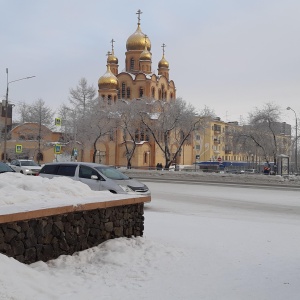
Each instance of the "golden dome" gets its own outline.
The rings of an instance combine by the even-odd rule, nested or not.
[[[169,68],[169,64],[167,60],[165,59],[164,54],[161,60],[160,60],[158,64],[158,68]]]
[[[107,65],[107,70],[105,74],[99,78],[98,83],[99,90],[100,89],[117,89],[118,85],[118,80],[116,76],[111,72],[110,67],[111,66]]]
[[[145,36],[141,30],[139,23],[138,26],[135,32],[127,39],[126,46],[127,51],[132,50],[143,50],[145,49],[145,45],[147,46],[147,50],[150,51],[151,49],[151,43],[149,38],[147,36],[145,40]]]
[[[142,60],[151,61],[152,56],[150,52],[147,50],[146,45],[145,48],[143,52],[141,54],[139,59]]]
[[[113,52],[109,54],[107,59],[107,63],[110,64],[118,64],[118,58],[114,55],[114,51],[111,51]]]

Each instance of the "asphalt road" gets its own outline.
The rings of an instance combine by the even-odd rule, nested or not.
[[[245,188],[254,186],[259,189],[284,190],[300,190],[300,177],[288,177],[284,178],[280,176],[273,176],[258,174],[249,175],[243,174],[211,174],[203,173],[185,172],[181,171],[177,172],[157,171],[149,170],[138,170],[132,169],[130,170],[124,170],[123,173],[125,173],[129,176],[137,179],[141,181],[162,182],[171,182],[179,184],[204,185],[233,186],[243,187]]]
[[[254,212],[254,216],[265,214],[271,216],[280,215],[280,217],[289,219],[295,217],[298,219],[300,215],[300,196],[298,188],[273,187],[250,185],[226,184],[199,182],[192,182],[176,180],[171,181],[151,179],[143,180],[150,188],[152,195],[152,202],[146,205],[146,209],[184,214],[208,214],[220,213],[220,210],[227,214],[239,214],[244,213],[248,215]]]

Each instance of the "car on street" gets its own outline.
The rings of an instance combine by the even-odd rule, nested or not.
[[[0,173],[13,172],[15,172],[10,166],[5,163],[1,162],[0,163]]]
[[[256,174],[259,172],[255,169],[245,169],[244,173],[247,174]]]
[[[59,162],[55,163],[51,163],[45,164],[39,172],[39,176],[49,178],[64,176],[68,177],[86,184],[93,190],[98,191],[103,190],[107,190],[115,194],[129,194],[150,196],[151,194],[149,188],[144,184],[136,180],[129,177],[113,167],[101,164],[81,162]]]
[[[41,166],[36,163],[36,162],[32,160],[20,159],[15,159],[14,161],[13,159],[9,165],[9,166],[17,172],[21,173],[25,175],[37,175],[41,169]]]

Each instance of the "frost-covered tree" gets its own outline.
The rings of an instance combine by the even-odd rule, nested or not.
[[[137,143],[144,141],[149,141],[149,134],[147,134],[148,129],[144,126],[139,117],[139,113],[144,109],[144,101],[134,99],[130,101],[123,100],[119,100],[117,104],[114,109],[117,115],[119,116],[118,121],[118,126],[122,132],[122,137],[125,148],[126,153],[125,153],[127,161],[127,168],[131,168],[131,160],[137,147]]]
[[[272,103],[267,103],[261,108],[256,108],[251,112],[249,113],[248,124],[243,126],[238,130],[232,133],[232,143],[238,148],[246,153],[254,153],[259,152],[261,156],[263,156],[267,164],[272,161],[276,164],[277,157],[281,148],[282,150],[282,136],[281,138],[280,133],[279,127],[281,111],[280,107]]]
[[[148,129],[156,143],[164,155],[165,161],[165,168],[169,168],[172,162],[176,160],[177,156],[181,153],[182,146],[186,143],[190,143],[191,134],[201,123],[201,116],[197,114],[195,108],[182,99],[178,98],[169,102],[158,100],[146,100],[143,109],[139,114],[142,122],[147,129]],[[172,145],[176,146],[176,151],[172,154],[171,149]]]
[[[45,103],[42,99],[38,99],[38,100],[31,104],[27,104],[23,102],[17,106],[17,110],[20,116],[19,123],[23,124],[26,123],[32,123],[32,127],[26,127],[26,137],[38,141],[37,149],[37,153],[36,157],[39,164],[43,157],[42,150],[45,146],[44,140],[44,136],[46,132],[44,126],[49,127],[54,123],[54,113],[52,109],[48,106]],[[22,136],[22,133],[19,134]]]
[[[96,91],[94,87],[93,86],[89,86],[86,79],[85,78],[81,78],[78,83],[78,84],[75,88],[71,88],[70,90],[70,94],[69,101],[71,105],[71,106],[74,110],[76,107],[76,111],[80,112],[83,114],[89,106],[95,104],[96,98]]]

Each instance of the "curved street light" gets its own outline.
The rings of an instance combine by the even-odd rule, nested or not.
[[[298,140],[297,133],[297,116],[295,110],[294,110],[290,107],[288,107],[285,109],[293,111],[295,115],[295,121],[296,125],[295,132],[295,166],[296,172],[298,172],[297,161],[297,138]]]
[[[32,78],[37,77],[35,76],[31,76],[18,79],[14,80],[9,82],[8,79],[8,68],[6,68],[7,80],[6,98],[5,105],[5,123],[4,128],[5,126],[4,135],[4,147],[3,152],[4,158],[4,162],[6,162],[7,154],[7,121],[8,115],[7,117],[8,109],[8,100],[9,84],[15,82]]]

